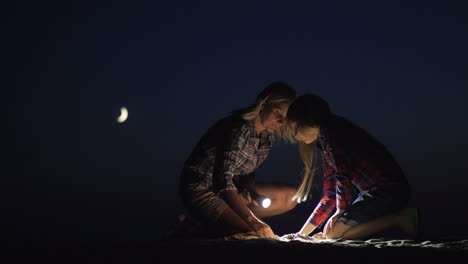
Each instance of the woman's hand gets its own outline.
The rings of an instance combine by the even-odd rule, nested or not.
[[[242,191],[241,194],[243,198],[246,202],[247,205],[253,204],[255,206],[259,206],[259,205],[253,198],[252,200],[251,193],[248,191]]]
[[[323,230],[323,235],[326,237],[328,237],[328,234],[333,231],[334,225],[337,220],[337,219],[345,212],[341,210],[337,210],[334,215],[330,217],[325,226]]]
[[[264,238],[276,238],[276,236],[273,232],[270,226],[265,223],[260,222],[256,222],[252,227],[259,237]]]

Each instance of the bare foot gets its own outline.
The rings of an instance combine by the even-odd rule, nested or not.
[[[419,234],[418,229],[418,220],[419,216],[417,208],[405,208],[398,214],[397,219],[398,217],[398,222],[403,231],[412,239],[417,239]]]

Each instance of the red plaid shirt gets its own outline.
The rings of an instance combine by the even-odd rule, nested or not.
[[[355,191],[362,192],[385,186],[386,184],[393,183],[407,184],[407,180],[399,166],[385,146],[380,143],[361,128],[353,124],[349,121],[341,117],[334,116],[331,121],[321,128],[318,138],[318,145],[321,150],[324,163],[324,173],[323,196],[319,203],[315,208],[308,221],[315,226],[321,225],[332,213],[336,206],[337,208],[344,211],[355,198]]]

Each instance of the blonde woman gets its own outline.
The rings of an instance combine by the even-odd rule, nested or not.
[[[292,199],[297,190],[293,187],[285,184],[254,182],[254,173],[256,169],[267,157],[275,139],[283,136],[287,110],[292,101],[296,98],[296,92],[283,82],[274,82],[267,86],[257,97],[255,103],[251,106],[234,112],[217,122],[203,135],[186,161],[180,177],[180,195],[190,219],[198,224],[198,230],[203,230],[203,235],[213,237],[231,235],[237,233],[254,232],[260,237],[264,238],[275,237],[274,233],[268,224],[260,219],[283,213],[295,207],[296,203]],[[271,199],[271,205],[267,208],[258,205],[251,196],[252,191]]]
[[[417,210],[406,208],[410,195],[410,186],[401,168],[384,145],[370,135],[363,129],[342,117],[332,114],[327,102],[318,96],[310,94],[300,96],[290,107],[287,114],[289,131],[288,136],[291,141],[299,143],[300,154],[305,166],[305,172],[302,183],[299,187],[294,199],[299,202],[305,201],[309,194],[313,179],[317,160],[314,154],[317,148],[321,153],[323,158],[324,167],[323,196],[298,234],[309,235],[324,222],[323,233],[325,238],[363,239],[390,228],[400,228],[413,238],[417,235]]]

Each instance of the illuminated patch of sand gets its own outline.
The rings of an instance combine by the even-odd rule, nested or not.
[[[357,240],[335,239],[324,239],[321,232],[312,236],[308,236],[295,234],[289,234],[281,236],[277,236],[276,239],[271,238],[270,241],[279,243],[284,242],[292,242],[296,243],[299,242],[313,244],[318,244],[342,247],[365,248],[421,248],[444,249],[468,250],[468,240],[455,240],[439,242],[441,241],[420,241],[404,239],[394,239],[390,240],[382,239]],[[254,233],[242,233],[223,238],[226,240],[246,240],[261,239]]]

